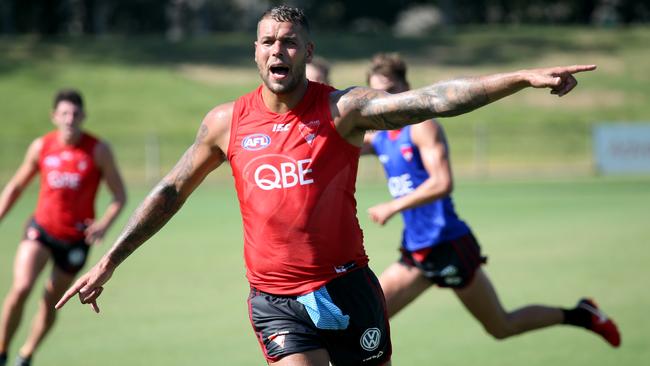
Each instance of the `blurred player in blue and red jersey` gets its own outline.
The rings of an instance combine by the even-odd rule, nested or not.
[[[96,300],[118,266],[168,221],[209,173],[228,160],[234,177],[244,228],[244,254],[250,290],[248,301],[251,324],[267,362],[274,365],[389,365],[391,356],[390,336],[384,300],[379,283],[369,267],[356,214],[355,187],[358,161],[365,131],[400,128],[415,121],[402,116],[418,112],[424,119],[442,115],[454,115],[467,112],[528,87],[549,88],[561,97],[577,85],[573,73],[596,69],[594,64],[531,70],[445,82],[405,95],[393,95],[363,87],[354,87],[342,90],[307,80],[305,70],[315,51],[303,10],[282,5],[265,12],[258,23],[255,45],[255,59],[262,82],[258,88],[232,102],[219,105],[207,114],[192,145],[136,211],[111,250],[64,294],[57,309],[77,293],[81,301],[98,311]],[[457,94],[445,92],[449,87],[458,90]]]
[[[386,297],[389,316],[393,316],[433,285],[452,289],[467,309],[484,327],[488,333],[499,340],[528,331],[559,324],[580,326],[599,334],[614,347],[619,347],[620,337],[616,325],[601,312],[592,300],[582,298],[572,310],[540,305],[529,305],[510,312],[504,309],[490,280],[481,266],[486,260],[468,225],[457,216],[452,199],[453,180],[447,141],[442,126],[434,120],[427,121],[390,131],[370,132],[366,134],[364,152],[376,154],[384,168],[393,200],[373,206],[368,210],[371,220],[383,226],[396,213],[401,213],[404,223],[400,259],[381,274],[380,281]],[[367,74],[368,85],[372,88],[392,93],[403,93],[410,89],[406,76],[406,65],[398,54],[377,54],[373,59]]]
[[[109,146],[81,129],[85,116],[82,97],[77,90],[61,90],[55,96],[51,119],[57,129],[32,141],[21,166],[5,187],[0,198],[0,222],[36,174],[40,174],[40,187],[36,210],[27,223],[24,237],[19,245],[15,259],[12,286],[4,301],[0,329],[0,366],[5,362],[9,344],[19,325],[24,305],[36,279],[50,259],[55,262],[27,340],[20,349],[16,365],[29,365],[33,353],[54,324],[55,318],[54,304],[71,284],[76,274],[84,266],[90,245],[99,243],[121,210],[126,200],[125,188]],[[103,216],[96,220],[94,206],[99,183],[103,178],[112,195],[112,199]]]

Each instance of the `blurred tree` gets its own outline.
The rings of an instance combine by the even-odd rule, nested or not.
[[[8,0],[6,1],[0,1],[0,32],[2,33],[9,34],[14,32],[14,17],[15,17],[13,1]]]
[[[109,32],[109,16],[114,6],[112,1],[90,0],[80,1],[78,13],[81,13],[82,32],[86,34],[101,34]]]
[[[170,0],[112,0],[113,6],[109,15],[107,24],[111,32],[130,33],[162,33],[166,31],[167,25],[166,9]]]
[[[276,5],[283,2],[272,3],[265,0],[260,1],[256,0],[231,0],[240,13],[240,17],[230,17],[235,22],[230,29],[247,30],[251,30],[256,28],[257,21],[261,14],[273,5]]]
[[[621,0],[617,2],[617,9],[621,17],[623,22],[627,24],[632,23],[639,23],[643,22],[646,23],[650,22],[650,0]]]
[[[14,0],[3,0],[2,2],[7,4],[2,7],[8,6],[10,10],[13,10],[13,23],[11,26],[19,33],[38,33],[46,35],[58,34],[62,28],[66,24],[68,14],[66,13],[67,5],[65,1],[47,0],[26,0],[22,1]]]
[[[594,10],[595,10],[598,2],[597,0],[574,0],[574,10],[570,21],[577,23],[584,24],[588,24],[591,22]]]
[[[456,24],[466,24],[470,23],[474,24],[483,23],[487,20],[487,7],[486,0],[441,0],[439,1],[447,24],[451,25]]]
[[[354,1],[336,0],[105,0],[0,0],[0,33],[37,33],[45,35],[63,34],[152,33],[166,34],[173,39],[218,30],[253,30],[260,14],[271,6],[283,3],[299,6],[305,9],[315,27],[322,29],[349,29],[366,30],[387,29],[394,25],[400,13],[420,5],[439,8],[447,25],[478,24],[489,22],[508,23],[546,23],[587,24],[613,18],[619,23],[650,22],[650,0],[358,0]]]

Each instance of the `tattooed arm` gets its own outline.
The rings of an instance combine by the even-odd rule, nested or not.
[[[61,308],[71,297],[78,293],[82,303],[90,304],[94,311],[99,312],[96,300],[103,290],[103,285],[109,280],[117,266],[121,264],[127,257],[165,225],[180,208],[188,197],[210,172],[215,169],[225,161],[224,151],[226,151],[232,112],[232,104],[225,104],[214,109],[205,117],[199,129],[195,141],[187,150],[175,166],[150,193],[136,210],[113,246],[91,270],[77,280],[56,305],[57,309]]]
[[[449,117],[466,113],[512,94],[526,87],[543,88],[550,88],[552,94],[562,96],[570,91],[578,84],[573,74],[580,72],[594,70],[596,65],[576,65],[572,66],[528,70],[471,78],[464,78],[440,82],[426,87],[397,94],[392,94],[367,88],[355,87],[333,94],[331,106],[337,128],[343,136],[359,144],[364,131],[370,129],[386,130],[394,129],[436,117]]]

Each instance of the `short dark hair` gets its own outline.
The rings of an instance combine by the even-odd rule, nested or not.
[[[299,8],[295,7],[291,7],[286,5],[280,5],[272,8],[268,10],[262,15],[258,21],[258,23],[266,18],[270,18],[276,21],[281,22],[287,22],[300,25],[306,32],[308,34],[310,33],[310,29],[308,20],[303,10]]]
[[[407,68],[405,63],[398,53],[379,53],[372,56],[371,64],[367,72],[366,80],[369,85],[371,75],[380,75],[397,79],[403,83],[408,84],[406,77]]]
[[[84,106],[83,103],[83,99],[80,92],[75,89],[60,89],[55,95],[53,105],[53,109],[56,109],[59,103],[63,101],[69,102],[77,106],[82,110]]]

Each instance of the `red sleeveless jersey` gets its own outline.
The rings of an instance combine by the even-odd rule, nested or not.
[[[277,114],[268,110],[262,99],[262,87],[238,99],[234,105],[228,154],[236,186],[244,227],[244,252],[248,280],[252,286],[262,291],[279,295],[301,295],[316,289],[349,270],[367,265],[368,261],[363,245],[363,236],[356,215],[355,186],[360,149],[344,140],[336,130],[330,113],[329,94],[335,89],[322,84],[309,82],[306,94],[295,108],[284,114]]]
[[[58,140],[58,131],[53,131],[42,137],[42,147],[39,157],[38,164],[40,175],[40,190],[34,218],[37,224],[44,228],[49,234],[58,239],[70,242],[82,240],[84,236],[85,220],[94,218],[94,202],[100,180],[101,174],[94,161],[93,151],[99,140],[89,135],[84,133],[77,145],[66,145]]]

